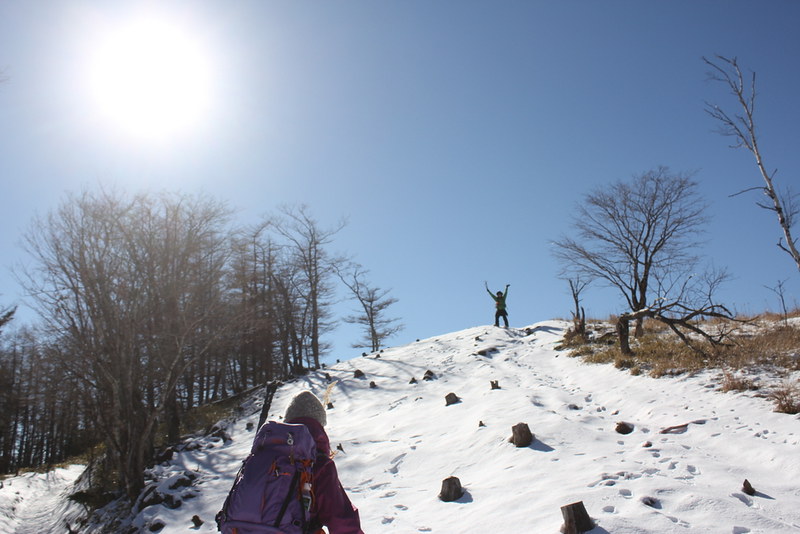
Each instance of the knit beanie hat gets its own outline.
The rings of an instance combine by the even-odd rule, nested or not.
[[[325,427],[327,419],[324,407],[315,395],[308,391],[304,391],[295,396],[288,407],[285,414],[285,420],[290,421],[299,417],[308,417],[317,421]]]

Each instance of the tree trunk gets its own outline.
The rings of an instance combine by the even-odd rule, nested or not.
[[[168,394],[165,406],[165,415],[167,430],[167,440],[169,444],[174,444],[180,442],[180,419],[179,408],[177,400],[177,394],[174,387],[171,393]]]
[[[630,332],[629,323],[629,318],[624,314],[618,318],[616,326],[619,342],[620,351],[624,355],[628,356],[633,354],[629,344],[629,336]]]
[[[635,324],[634,337],[637,338],[643,337],[642,336],[644,332],[643,329],[643,324],[644,318],[640,317],[635,320]]]

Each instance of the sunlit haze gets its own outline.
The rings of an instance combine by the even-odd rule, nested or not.
[[[200,46],[199,39],[186,29],[159,18],[155,14],[115,27],[106,28],[99,34],[87,59],[87,95],[110,129],[116,128],[128,134],[138,141],[163,140],[189,131],[204,119],[210,105],[211,89],[210,56]]]

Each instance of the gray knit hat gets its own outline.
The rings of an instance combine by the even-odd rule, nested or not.
[[[304,391],[295,396],[288,407],[285,414],[285,419],[287,422],[300,417],[308,417],[317,421],[324,427],[327,421],[326,412],[322,404],[316,396],[308,391]]]

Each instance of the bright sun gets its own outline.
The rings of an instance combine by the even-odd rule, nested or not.
[[[128,134],[140,139],[163,140],[189,130],[200,122],[208,110],[210,102],[210,78],[208,58],[199,43],[177,27],[160,20],[142,19],[108,33],[95,48],[90,66],[89,80],[93,105],[106,121]]]

